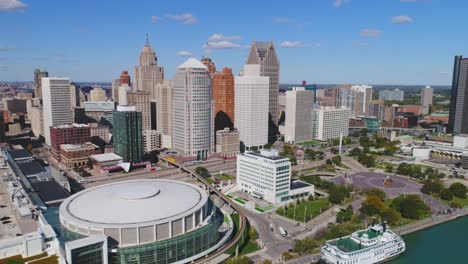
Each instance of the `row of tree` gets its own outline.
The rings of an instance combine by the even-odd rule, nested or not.
[[[424,170],[422,166],[421,165],[413,164],[408,164],[403,162],[398,166],[397,170],[397,174],[404,175],[420,179],[440,179],[445,177],[445,174],[441,173],[436,169],[430,167]]]

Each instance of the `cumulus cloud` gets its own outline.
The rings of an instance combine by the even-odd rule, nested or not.
[[[280,43],[280,47],[287,48],[316,48],[320,47],[320,45],[319,43],[313,44],[306,44],[299,41],[285,41]]]
[[[400,15],[402,16],[396,16],[392,18],[392,23],[397,24],[403,24],[412,23],[413,21],[414,20],[410,17],[405,15]]]
[[[365,37],[373,37],[375,38],[381,36],[382,32],[382,30],[374,29],[362,29],[360,32],[360,36]]]
[[[156,23],[161,20],[161,18],[157,16],[151,16],[151,23],[154,23],[152,24]]]
[[[343,6],[345,4],[349,2],[351,0],[333,0],[333,5],[335,8],[339,8]]]
[[[213,41],[217,42],[225,40],[228,41],[236,41],[241,39],[241,37],[239,36],[224,36],[223,34],[219,33],[215,33],[209,37],[208,41]]]
[[[18,0],[0,0],[0,11],[12,11],[23,10],[27,8],[27,5],[22,2]]]
[[[188,57],[193,56],[193,53],[192,53],[188,51],[179,51],[175,54],[178,56],[184,57]]]
[[[273,18],[273,22],[278,23],[288,23],[292,21],[288,18],[284,17],[275,17],[277,18]]]
[[[193,14],[189,13],[183,13],[185,14],[176,15],[168,14],[165,16],[169,19],[173,20],[180,21],[184,24],[189,25],[196,24],[198,21],[196,17]]]
[[[231,41],[225,40],[221,40],[223,41],[209,41],[202,46],[203,48],[208,49],[228,49],[241,48],[241,45],[237,43],[235,43]]]

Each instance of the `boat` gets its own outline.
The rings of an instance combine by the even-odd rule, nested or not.
[[[348,236],[327,241],[321,249],[321,263],[332,264],[373,264],[386,262],[397,257],[405,251],[405,242],[401,237],[386,227],[388,225],[384,222],[377,225],[374,220],[372,224],[366,229],[357,231]]]

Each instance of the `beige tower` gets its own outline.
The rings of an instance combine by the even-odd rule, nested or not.
[[[97,102],[106,101],[107,99],[106,93],[102,88],[98,87],[97,87],[90,91],[90,100],[88,101]]]
[[[146,44],[142,50],[140,54],[139,65],[134,68],[135,77],[133,89],[139,91],[144,91],[149,93],[151,97],[151,100],[157,100],[156,95],[156,84],[161,83],[164,79],[164,68],[157,65],[157,58],[155,53],[149,43],[148,38]]]
[[[164,80],[164,82],[157,84],[156,88],[157,104],[156,102],[157,124],[157,130],[161,132],[166,135],[172,135],[172,89],[173,85],[171,80]]]
[[[149,93],[144,91],[130,91],[132,92],[127,92],[127,105],[135,106],[137,112],[141,112],[142,122],[142,129],[145,130],[150,130],[151,128],[151,109]]]

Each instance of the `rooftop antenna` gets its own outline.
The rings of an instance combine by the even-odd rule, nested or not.
[[[149,45],[149,35],[150,34],[146,33],[146,45]]]

